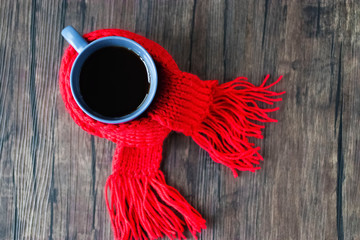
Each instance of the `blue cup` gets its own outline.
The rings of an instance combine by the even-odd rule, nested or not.
[[[158,82],[158,78],[155,64],[149,53],[140,45],[134,41],[123,37],[114,36],[101,38],[89,43],[71,26],[68,26],[62,30],[61,34],[65,39],[78,53],[78,55],[73,64],[70,77],[70,84],[73,97],[80,108],[90,117],[101,122],[111,124],[117,124],[126,122],[134,119],[143,113],[149,106],[154,98],[156,91]],[[139,107],[134,112],[120,117],[106,117],[92,110],[84,101],[80,92],[80,75],[81,69],[84,63],[89,56],[96,51],[105,47],[124,47],[136,53],[143,61],[147,70],[149,85],[150,85],[148,93]]]

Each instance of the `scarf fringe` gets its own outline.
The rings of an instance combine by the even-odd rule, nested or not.
[[[144,176],[130,176],[113,173],[108,179],[105,186],[105,197],[108,210],[111,220],[115,239],[127,240],[128,239],[157,239],[165,235],[172,239],[185,239],[183,233],[185,224],[187,225],[192,235],[197,239],[196,233],[206,228],[205,221],[201,216],[180,194],[176,189],[166,184],[164,176],[160,170],[152,175]],[[110,203],[108,197],[108,188],[111,192]],[[182,215],[182,220],[177,216]]]
[[[278,107],[270,109],[264,109],[258,106],[257,102],[262,102],[271,105],[275,102],[281,101],[281,98],[273,98],[286,92],[282,92],[278,93],[268,90],[282,79],[282,75],[274,82],[267,86],[265,85],[270,76],[268,74],[262,84],[258,87],[246,81],[248,79],[241,77],[230,82],[219,85],[215,90],[213,103],[210,107],[210,112],[201,125],[193,135],[194,141],[209,153],[211,158],[216,162],[221,163],[228,167],[233,171],[234,177],[238,176],[237,171],[249,171],[253,172],[260,169],[259,164],[263,158],[259,153],[260,147],[255,147],[255,144],[248,141],[248,137],[263,138],[262,130],[265,126],[261,124],[254,123],[255,120],[262,123],[269,122],[278,122],[267,115],[270,112],[278,111]]]

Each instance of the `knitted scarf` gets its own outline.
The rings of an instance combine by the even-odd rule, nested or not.
[[[168,52],[158,44],[144,37],[128,31],[116,29],[107,29],[92,32],[84,35],[88,42],[107,36],[121,36],[134,40],[145,48],[155,61],[158,73],[159,86],[154,102],[144,115],[130,122],[115,125],[102,123],[91,118],[82,111],[76,103],[72,95],[70,85],[70,74],[72,65],[77,55],[76,51],[70,46],[66,49],[61,63],[60,74],[60,91],[67,110],[75,122],[85,131],[96,136],[111,140],[117,145],[113,159],[113,170],[105,185],[105,198],[113,229],[115,239],[156,239],[165,235],[172,239],[176,238],[180,239],[185,238],[183,234],[185,224],[193,236],[197,239],[196,233],[206,228],[205,221],[201,216],[180,194],[177,190],[166,184],[163,173],[159,169],[162,156],[162,143],[172,129],[192,137],[197,144],[208,152],[212,159],[229,167],[236,178],[238,171],[254,171],[259,169],[259,161],[263,159],[259,153],[260,148],[249,141],[249,137],[263,138],[261,130],[265,127],[257,122],[277,122],[267,115],[279,108],[266,109],[259,107],[258,102],[269,104],[282,100],[278,96],[285,92],[273,92],[268,89],[276,84],[281,78],[266,86],[268,75],[260,86],[255,86],[242,77],[227,83],[219,85],[217,80],[202,81],[196,75],[180,71],[175,62]]]

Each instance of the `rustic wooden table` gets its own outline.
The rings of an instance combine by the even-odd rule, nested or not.
[[[103,194],[103,187],[110,172],[114,144],[106,140],[90,136],[77,126],[66,111],[59,92],[58,73],[61,57],[67,44],[60,36],[61,29],[70,24],[83,33],[102,28],[122,28],[141,34],[159,43],[169,51],[182,70],[197,74],[203,79],[218,79],[223,83],[241,75],[247,76],[253,84],[259,84],[268,72],[275,78],[284,74],[284,80],[274,87],[276,91],[287,90],[280,110],[272,115],[280,121],[276,124],[267,124],[264,140],[254,141],[262,147],[261,153],[266,160],[261,164],[262,170],[255,173],[244,172],[235,180],[229,169],[215,163],[188,137],[174,133],[166,140],[162,167],[169,185],[176,187],[183,195],[207,219],[207,229],[201,233],[200,239],[318,239],[360,239],[360,127],[360,66],[360,5],[352,1],[285,1],[217,0],[207,1],[185,0],[180,1],[50,0],[14,1],[0,0],[0,220],[0,239],[112,239],[112,234]]]

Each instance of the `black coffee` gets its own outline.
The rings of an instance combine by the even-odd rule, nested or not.
[[[105,117],[120,117],[133,112],[139,107],[148,93],[149,89],[148,73],[144,63],[138,55],[128,49],[120,47],[106,47],[95,51],[84,63],[80,75],[80,92],[85,102],[92,110]]]

